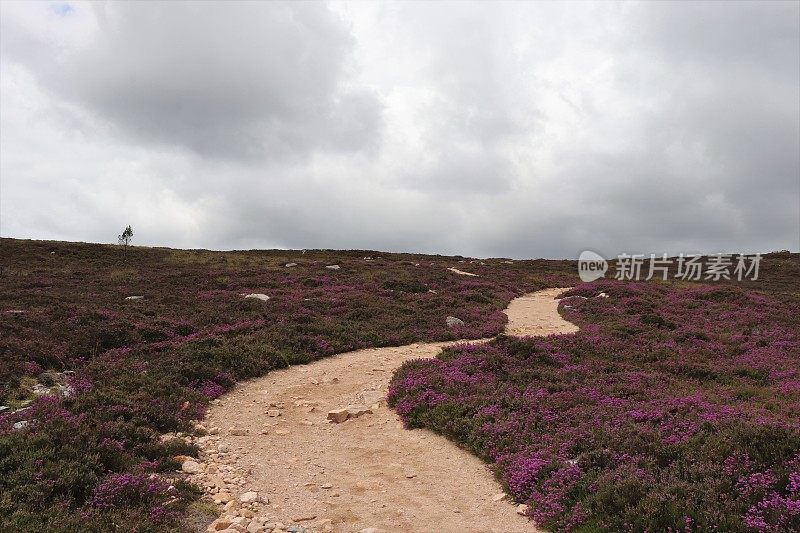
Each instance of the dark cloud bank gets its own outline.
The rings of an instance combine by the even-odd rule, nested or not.
[[[133,224],[139,244],[221,248],[284,247],[360,248],[509,257],[576,257],[580,251],[668,253],[800,249],[800,3],[790,2],[593,4],[339,3],[4,3],[0,31],[0,232],[3,236],[108,241],[126,224]]]

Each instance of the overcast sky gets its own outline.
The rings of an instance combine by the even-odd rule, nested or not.
[[[113,242],[127,223],[134,227],[134,244],[216,248],[357,248],[486,256],[574,258],[586,248],[610,257],[620,252],[671,253],[800,250],[800,3],[420,3],[378,3],[2,2],[0,6],[0,233],[4,237]]]

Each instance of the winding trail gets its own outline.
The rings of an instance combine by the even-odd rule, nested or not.
[[[308,531],[358,532],[369,527],[376,531],[497,532],[536,532],[532,522],[516,513],[514,504],[506,500],[496,501],[502,489],[484,462],[444,438],[426,430],[405,431],[394,412],[385,406],[385,396],[393,371],[410,359],[435,357],[442,347],[452,343],[423,343],[404,346],[360,350],[333,356],[313,363],[272,372],[263,377],[240,384],[211,407],[205,426],[223,428],[201,443],[203,461],[223,463],[233,485],[222,489],[228,492],[257,491],[264,502],[257,510],[268,522],[266,531],[280,525],[300,524]],[[577,327],[559,317],[556,297],[567,289],[546,289],[513,300],[505,312],[509,318],[506,333],[513,335],[544,335],[575,332]],[[352,404],[370,405],[373,412],[339,424],[327,423],[326,412]]]

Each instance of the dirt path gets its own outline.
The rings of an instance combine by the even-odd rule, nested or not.
[[[440,436],[426,430],[405,431],[394,412],[386,407],[384,400],[393,371],[408,359],[434,357],[445,343],[361,350],[327,358],[308,365],[291,367],[242,384],[214,404],[204,425],[219,433],[201,439],[204,463],[195,477],[223,502],[246,491],[256,491],[261,502],[242,506],[236,500],[227,505],[232,518],[239,507],[239,525],[251,532],[270,531],[278,526],[280,531],[364,531],[508,532],[537,531],[527,519],[517,514],[513,502],[495,500],[503,490],[483,462]],[[543,335],[574,332],[578,328],[559,317],[555,297],[566,289],[547,289],[514,300],[506,311],[509,317],[507,332],[514,335]],[[337,424],[327,422],[326,412],[352,404],[370,405],[372,413]],[[223,530],[228,519],[211,526]]]

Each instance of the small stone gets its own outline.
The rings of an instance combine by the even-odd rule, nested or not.
[[[302,514],[298,514],[293,517],[293,521],[296,522],[310,521],[315,519],[317,515],[310,513],[304,513]]]
[[[413,478],[417,476],[417,474],[412,472],[406,474],[406,478],[412,479]]]
[[[499,494],[495,494],[492,498],[492,501],[497,502],[501,501],[507,498],[507,495],[504,493],[497,493]]]
[[[144,299],[144,296],[138,295],[134,295],[136,296],[129,296],[124,299],[128,301],[139,300]]]
[[[232,436],[245,436],[249,434],[249,431],[246,429],[233,427],[229,429],[229,434]]]
[[[244,493],[239,496],[239,501],[242,503],[253,503],[259,501],[259,497],[257,492],[253,491],[249,491]]]
[[[257,299],[261,301],[267,301],[271,298],[267,295],[262,293],[252,293],[244,296],[245,299]]]
[[[360,405],[349,405],[346,409],[349,418],[357,418],[365,414],[372,414],[372,410],[366,406]]]
[[[380,528],[368,527],[370,528],[365,528],[359,531],[359,533],[385,533],[385,530],[379,529]]]
[[[524,516],[528,515],[528,512],[529,508],[527,504],[519,504],[516,509],[517,514]]]
[[[290,433],[290,431],[286,429],[277,429],[274,434],[283,436],[291,434]]]
[[[347,420],[349,413],[347,408],[338,409],[332,410],[327,413],[327,420],[328,420],[334,423],[341,423]]]
[[[298,263],[291,262],[284,265],[286,268],[290,268],[298,265],[296,264]]]
[[[446,319],[446,325],[449,327],[453,327],[463,325],[465,324],[464,321],[456,317],[451,316],[447,316]]]
[[[229,502],[233,499],[229,492],[219,492],[214,496],[215,503],[222,503],[224,504]]]
[[[198,474],[203,472],[203,468],[201,464],[193,460],[187,460],[182,463],[181,468],[184,472],[191,474]]]
[[[208,532],[213,532],[222,531],[228,529],[232,523],[230,519],[226,517],[220,517],[212,522],[207,529]]]
[[[330,489],[334,486],[330,483],[326,483],[328,482],[321,484],[321,488],[326,489]]]
[[[266,414],[270,417],[277,417],[281,416],[281,411],[277,409],[271,409],[266,412]]]

